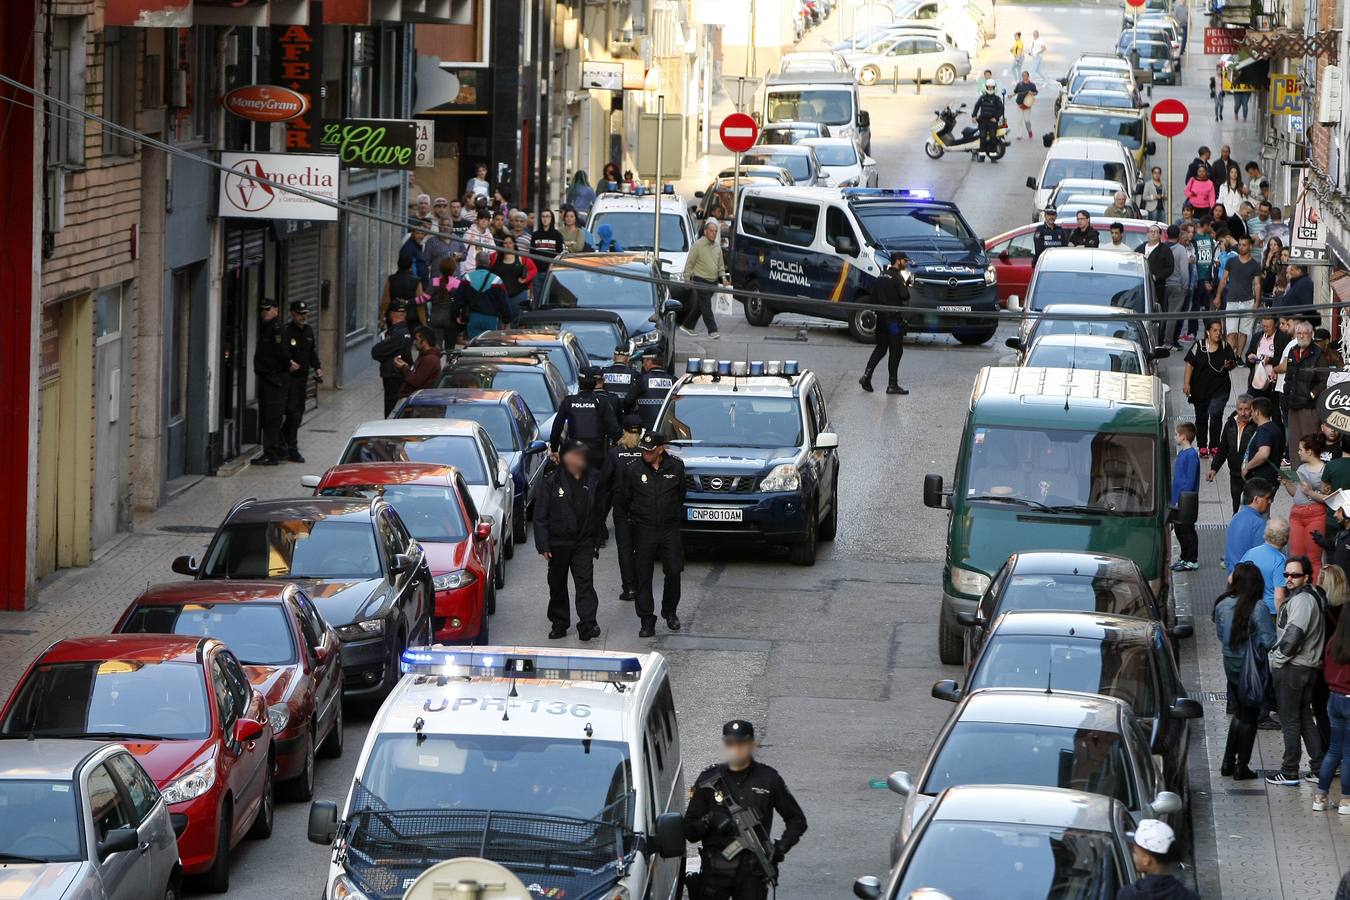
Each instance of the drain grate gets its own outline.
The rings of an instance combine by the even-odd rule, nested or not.
[[[213,526],[191,525],[166,525],[158,527],[157,531],[170,534],[213,534],[217,529]]]

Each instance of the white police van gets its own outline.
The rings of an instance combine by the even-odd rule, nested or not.
[[[400,664],[405,674],[374,718],[341,814],[336,803],[316,800],[310,809],[309,840],[333,846],[323,897],[327,900],[396,900],[430,865],[455,857],[484,857],[508,867],[538,896],[586,900],[675,900],[682,892],[686,864],[682,814],[686,797],[676,714],[666,661],[659,653],[631,654],[577,649],[555,653],[539,649],[495,647],[468,649],[434,646],[405,650]]]
[[[618,249],[629,251],[651,251],[655,234],[654,210],[658,195],[639,186],[636,190],[601,190],[594,202],[587,226],[592,235],[597,235],[601,226],[608,224]],[[661,215],[660,251],[659,255],[662,271],[681,276],[691,244],[698,236],[685,198],[674,192],[674,184],[666,184],[659,196]]]

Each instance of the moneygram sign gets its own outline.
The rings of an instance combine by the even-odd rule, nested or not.
[[[234,115],[256,122],[271,123],[290,121],[304,115],[309,108],[308,98],[304,95],[285,87],[266,85],[256,85],[233,89],[222,98],[222,105]]]
[[[221,217],[286,220],[337,221],[338,210],[297,192],[332,201],[338,201],[339,168],[337,156],[235,152],[221,153],[221,163],[228,171],[220,173],[219,212]]]

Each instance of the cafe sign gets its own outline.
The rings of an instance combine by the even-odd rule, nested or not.
[[[252,85],[231,90],[222,99],[222,104],[226,110],[237,116],[251,121],[267,123],[286,122],[304,115],[309,108],[309,100],[305,95],[285,87],[272,85]]]
[[[417,150],[417,126],[414,120],[376,119],[324,120],[320,126],[319,150],[335,153],[343,166],[351,168],[398,170],[412,170],[416,164]]]
[[[1321,420],[1345,435],[1350,436],[1350,382],[1344,382],[1327,387],[1318,398],[1318,408]]]

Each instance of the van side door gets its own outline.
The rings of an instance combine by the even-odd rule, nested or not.
[[[647,765],[647,787],[652,800],[648,807],[651,819],[646,830],[651,837],[656,816],[669,812],[683,813],[686,797],[673,698],[668,680],[664,680],[657,689],[645,719],[644,732],[644,754]],[[677,892],[684,863],[684,858],[669,859],[661,857],[649,847],[649,888],[647,896],[664,900],[677,900]]]

